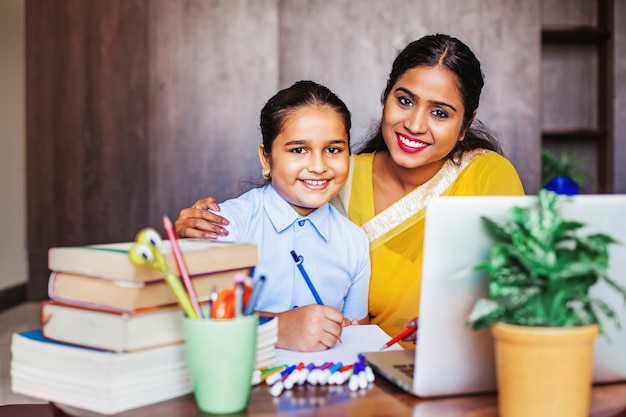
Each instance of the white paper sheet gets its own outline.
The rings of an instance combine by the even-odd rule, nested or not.
[[[341,336],[342,342],[336,344],[333,348],[318,352],[300,352],[281,349],[275,349],[277,365],[284,364],[292,365],[301,362],[307,364],[312,362],[317,365],[321,365],[325,362],[341,362],[345,364],[349,364],[358,361],[358,353],[377,351],[387,342],[392,338],[376,325],[352,325],[344,328]],[[397,343],[388,348],[388,350],[402,350],[403,348]]]

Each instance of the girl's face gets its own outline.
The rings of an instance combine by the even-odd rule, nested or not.
[[[349,169],[349,145],[345,126],[341,117],[336,111],[327,106],[314,106],[300,107],[286,117],[281,131],[272,144],[271,155],[265,154],[263,145],[259,145],[259,155],[264,172],[271,172],[271,183],[281,197],[285,199],[300,215],[305,216],[337,195],[346,182]]]
[[[399,166],[406,169],[420,168],[421,182],[430,179],[442,166],[445,158],[454,147],[458,140],[463,140],[465,132],[461,132],[464,112],[464,108],[454,73],[444,67],[419,66],[408,70],[397,80],[386,100],[383,112],[382,127],[383,136],[394,162]]]

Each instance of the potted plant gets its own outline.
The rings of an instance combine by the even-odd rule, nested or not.
[[[544,148],[541,155],[542,165],[542,187],[560,194],[573,195],[578,194],[581,186],[586,184],[593,185],[594,181],[592,177],[582,168],[585,164],[583,160],[576,157],[572,150],[567,149],[562,152],[558,158],[550,151]]]
[[[619,323],[611,307],[604,302],[590,297],[590,288],[602,279],[626,298],[626,289],[607,276],[608,258],[608,246],[616,242],[611,236],[602,233],[582,234],[583,223],[563,219],[558,208],[572,198],[543,189],[538,192],[537,204],[526,208],[512,207],[509,212],[510,218],[499,220],[482,217],[487,231],[495,240],[489,259],[473,268],[486,271],[489,277],[487,298],[477,300],[468,318],[469,324],[475,329],[491,326],[495,344],[500,416],[588,416],[592,382],[594,340],[600,328],[600,315]]]

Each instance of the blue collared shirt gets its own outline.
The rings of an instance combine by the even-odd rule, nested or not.
[[[262,275],[266,275],[266,282],[255,309],[260,311],[281,312],[295,307],[316,303],[314,298],[291,255],[292,249],[303,258],[303,265],[324,304],[335,307],[350,319],[361,319],[367,316],[368,310],[367,302],[371,269],[369,254],[369,246],[365,233],[328,203],[311,212],[308,216],[300,216],[275,190],[270,184],[261,188],[252,189],[239,197],[220,203],[220,214],[229,220],[230,224],[226,228],[230,234],[217,240],[256,243],[259,248],[260,261],[254,271],[254,282]]]

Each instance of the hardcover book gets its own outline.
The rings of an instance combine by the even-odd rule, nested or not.
[[[156,269],[149,266],[136,266],[128,259],[128,252],[134,242],[115,243],[68,247],[59,247],[48,249],[48,268],[52,271],[69,273],[119,281],[141,282],[162,279],[166,276]],[[190,275],[204,275],[208,273],[222,271],[254,267],[258,262],[258,254],[257,245],[248,243],[218,242],[199,239],[180,239],[178,242]],[[168,270],[178,274],[178,270],[169,240],[163,240],[159,248],[166,259]]]
[[[50,299],[64,303],[108,310],[128,312],[136,310],[178,303],[174,294],[164,279],[149,281],[134,282],[106,279],[83,275],[53,271],[49,277],[48,295]],[[244,268],[210,273],[190,277],[199,301],[205,301],[209,299],[213,290],[233,285],[235,275],[239,273],[248,274],[249,268]]]
[[[175,305],[124,312],[113,312],[99,309],[82,307],[51,301],[41,303],[41,330],[44,337],[53,340],[94,348],[118,352],[130,352],[183,342],[182,320],[183,316],[182,310]],[[277,339],[277,319],[268,320],[262,317],[257,334],[257,352],[256,361],[257,367],[272,365],[274,360],[274,349]]]
[[[182,322],[184,315],[182,311],[177,305],[173,305],[135,310],[127,312],[111,311],[94,308],[89,308],[52,301],[41,302],[40,313],[42,334],[49,339],[94,348],[118,352],[128,352],[142,350],[177,343],[183,343]]]

